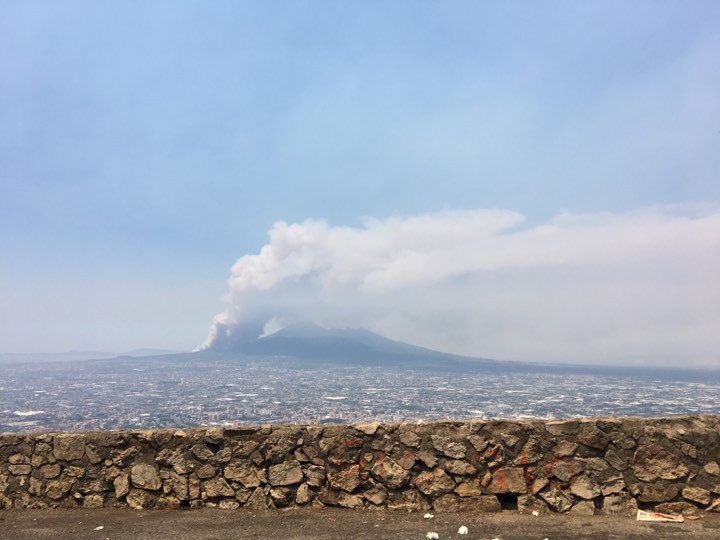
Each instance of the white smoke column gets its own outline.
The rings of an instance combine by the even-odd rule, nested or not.
[[[561,215],[542,225],[522,228],[523,215],[505,210],[456,211],[365,221],[362,227],[332,227],[322,221],[309,220],[298,224],[277,223],[271,228],[269,243],[256,255],[242,256],[232,268],[228,309],[216,317],[205,347],[210,347],[223,335],[249,328],[257,335],[296,321],[309,320],[327,327],[362,326],[393,338],[457,353],[499,358],[566,361],[649,362],[666,364],[720,366],[720,280],[720,213],[717,208],[654,208],[621,214]]]

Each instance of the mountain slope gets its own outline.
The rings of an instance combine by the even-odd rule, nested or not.
[[[251,339],[247,338],[248,332],[239,333],[243,337],[239,339],[225,340],[209,348],[208,352],[238,353],[244,355],[270,357],[286,357],[313,363],[354,364],[357,365],[395,365],[409,367],[450,367],[454,364],[463,363],[483,364],[488,367],[505,364],[491,360],[475,359],[439,352],[389,339],[364,329],[326,329],[311,323],[302,323],[289,326],[273,334],[259,338]]]

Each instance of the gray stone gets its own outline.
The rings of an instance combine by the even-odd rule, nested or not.
[[[23,464],[21,465],[9,465],[8,470],[11,474],[16,475],[29,475],[32,471],[32,466],[27,464]]]
[[[620,456],[614,449],[611,448],[607,450],[605,457],[606,461],[615,469],[618,471],[623,471],[627,469],[628,465],[627,461]]]
[[[87,457],[89,462],[94,465],[99,463],[103,460],[98,453],[96,448],[92,445],[86,445],[85,453]]]
[[[670,501],[678,495],[679,489],[678,485],[661,483],[655,483],[653,484],[646,484],[643,489],[638,498],[639,502],[665,502]]]
[[[491,468],[497,467],[505,461],[505,454],[503,446],[499,444],[491,444],[484,452],[482,456],[483,461],[485,461],[488,467]]]
[[[574,504],[574,506],[570,509],[568,513],[572,515],[586,516],[590,516],[594,515],[596,510],[593,502],[589,500],[583,500],[585,501],[580,501]]]
[[[12,465],[17,465],[22,464],[26,462],[26,457],[21,454],[12,454],[8,459],[8,463]]]
[[[360,508],[364,506],[364,498],[359,495],[352,495],[348,493],[341,493],[338,498],[338,505],[345,508]]]
[[[687,487],[682,490],[682,494],[683,498],[691,501],[696,502],[702,505],[708,505],[712,502],[712,497],[710,491],[702,488],[696,487]]]
[[[574,477],[570,486],[570,490],[572,494],[583,499],[592,499],[601,495],[601,488],[594,479],[584,475]]]
[[[245,458],[250,456],[253,452],[259,448],[259,443],[255,441],[249,440],[251,441],[245,441],[239,442],[235,445],[233,453],[237,456]]]
[[[682,443],[681,446],[681,451],[686,455],[692,458],[697,458],[697,448],[687,443]]]
[[[435,511],[445,513],[455,513],[459,511],[459,506],[460,500],[457,496],[450,494],[446,494],[437,498],[432,501],[432,507]]]
[[[435,455],[425,451],[421,451],[416,454],[417,459],[421,461],[426,467],[431,468],[436,467],[439,461]]]
[[[443,469],[447,472],[453,474],[465,476],[469,475],[473,475],[477,474],[477,469],[471,464],[461,460],[449,460],[443,464]]]
[[[669,480],[675,480],[686,476],[689,472],[688,468],[683,464],[677,456],[669,452],[663,447],[656,445],[650,445],[639,448],[634,456],[633,465],[633,471],[638,479],[647,482],[655,482],[660,479]]]
[[[551,468],[552,475],[563,482],[567,482],[576,475],[580,474],[583,470],[582,464],[577,461],[559,461],[552,464]]]
[[[559,488],[552,488],[545,491],[540,492],[539,495],[543,499],[558,512],[567,512],[572,506],[574,501],[573,501],[572,497]]]
[[[126,495],[126,500],[129,507],[133,509],[141,509],[150,508],[155,505],[156,497],[146,490],[140,489],[133,489]]]
[[[594,427],[592,430],[581,433],[577,440],[581,444],[599,450],[603,450],[606,448],[610,441],[609,437],[602,431]]]
[[[615,446],[623,449],[628,450],[636,447],[637,445],[634,439],[629,436],[625,433],[621,431],[614,431],[609,434],[610,439]]]
[[[217,473],[217,468],[210,464],[204,464],[198,469],[196,473],[199,479],[208,479],[214,477]]]
[[[415,480],[415,486],[424,494],[434,498],[440,495],[452,492],[456,486],[455,482],[441,469],[436,469],[431,472],[427,471],[420,473]]]
[[[251,496],[254,490],[248,489],[242,489],[242,488],[236,491],[235,499],[242,505],[246,504],[248,500]]]
[[[256,469],[252,466],[246,463],[233,463],[226,466],[224,470],[224,477],[230,480],[240,482],[245,488],[252,488],[260,486],[261,482]]]
[[[130,489],[130,485],[129,478],[127,474],[120,474],[114,479],[113,484],[116,498],[120,499],[128,494]]]
[[[387,491],[380,486],[376,486],[368,491],[362,493],[363,497],[368,501],[374,505],[378,506],[384,503],[388,496]]]
[[[621,493],[625,489],[626,485],[624,480],[621,476],[620,478],[616,479],[609,480],[603,483],[601,487],[602,496],[606,496]]]
[[[53,500],[58,500],[63,498],[72,488],[75,480],[71,478],[65,478],[63,479],[51,480],[47,482],[46,491],[46,495]]]
[[[567,440],[564,440],[557,444],[553,451],[556,458],[561,458],[570,457],[574,455],[578,448],[578,444]]]
[[[511,493],[522,494],[526,493],[528,489],[526,482],[525,473],[522,468],[501,468],[493,473],[491,482],[487,488],[490,493],[495,494]]]
[[[293,498],[293,492],[290,488],[282,487],[274,487],[270,489],[269,494],[276,506],[282,507],[286,506],[292,502]]]
[[[320,466],[312,465],[307,468],[306,476],[308,485],[312,487],[321,487],[325,484],[326,475],[325,468]]]
[[[387,503],[387,507],[392,510],[397,510],[420,511],[429,510],[431,506],[421,493],[413,489],[407,489],[392,494]],[[446,495],[443,497],[451,497],[451,495]]]
[[[399,438],[400,442],[406,446],[414,448],[419,447],[421,439],[415,432],[409,431],[404,431],[400,433]]]
[[[284,486],[302,483],[304,476],[300,464],[297,462],[285,462],[271,466],[269,470],[269,483],[273,486]]]
[[[463,498],[477,496],[481,495],[481,487],[479,482],[476,478],[475,481],[463,482],[457,485],[454,491],[456,494]]]
[[[544,513],[548,513],[550,510],[548,506],[544,501],[537,497],[529,495],[520,495],[517,501],[519,514],[532,514],[533,512]]]
[[[235,494],[234,490],[230,487],[225,479],[221,477],[216,477],[202,483],[202,486],[207,496],[212,498],[219,497],[233,497]]]
[[[312,501],[313,497],[313,493],[306,482],[298,488],[296,495],[295,502],[300,505],[304,505]]]
[[[483,495],[479,496],[456,499],[458,512],[472,512],[476,513],[495,512],[501,511],[501,505],[497,497],[493,495]]]
[[[218,504],[218,508],[219,508],[223,510],[232,510],[237,509],[240,507],[240,503],[236,500],[230,499],[222,499]]]
[[[591,457],[587,458],[576,458],[575,463],[579,465],[584,471],[592,471],[600,473],[603,473],[610,470],[610,467],[606,460],[598,457]],[[612,471],[613,474],[616,471]]]
[[[534,495],[539,492],[548,485],[550,481],[546,477],[540,476],[535,478],[532,482],[530,486],[529,492]]]
[[[398,454],[397,452],[392,456],[396,463],[406,470],[411,470],[417,460],[414,453],[409,451]]]
[[[134,487],[153,491],[161,489],[162,483],[157,470],[154,465],[144,464],[139,464],[132,467],[130,476],[132,484]]]
[[[80,467],[68,466],[64,469],[65,475],[71,477],[78,478],[82,478],[85,474],[85,469]]]
[[[56,459],[64,461],[73,461],[82,459],[85,454],[85,436],[78,434],[60,434],[55,436],[53,447],[53,454]]]
[[[431,435],[432,444],[436,451],[449,457],[456,459],[463,459],[466,454],[466,448],[464,444],[454,441],[448,437],[437,435]]]
[[[371,470],[372,476],[378,481],[387,487],[394,489],[398,489],[404,486],[409,481],[410,473],[403,468],[390,458],[376,461]]]
[[[360,466],[356,464],[351,467],[335,472],[331,472],[327,474],[328,481],[331,487],[345,491],[349,493],[353,492],[360,484]]]
[[[555,436],[572,435],[576,435],[580,429],[580,422],[576,420],[558,420],[556,421],[550,421],[545,424],[546,429],[550,434]]]
[[[501,432],[500,437],[506,446],[510,448],[514,447],[519,441],[520,439],[516,435],[507,433],[502,433]]]
[[[538,462],[543,458],[543,454],[541,444],[542,440],[536,436],[531,436],[522,448],[518,457],[512,462],[516,465],[524,466]]]
[[[202,461],[206,461],[214,457],[214,453],[209,447],[204,444],[197,444],[193,446],[192,445],[191,450],[192,454],[198,459]]]
[[[355,429],[367,435],[374,435],[382,424],[379,422],[372,422],[368,423],[355,424]]]
[[[470,435],[467,439],[471,444],[477,452],[481,452],[485,450],[489,443],[489,441],[477,435]]]
[[[670,514],[680,514],[684,517],[697,519],[701,517],[701,512],[695,505],[682,501],[678,502],[667,502],[656,505],[654,509],[658,512]]]
[[[100,494],[90,494],[85,497],[83,501],[83,508],[102,508],[105,502],[104,495]]]
[[[167,486],[171,493],[173,493],[179,501],[185,501],[189,500],[189,485],[187,477],[178,474],[173,471],[169,475],[168,479],[166,480]]]

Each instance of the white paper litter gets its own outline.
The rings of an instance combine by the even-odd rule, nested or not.
[[[638,510],[637,519],[639,521],[666,522],[684,523],[684,517],[680,515],[665,514],[656,512],[649,512],[641,510]]]
[[[93,529],[95,530],[103,530],[104,528],[104,526],[98,526]]]
[[[536,517],[540,516],[539,515],[539,512],[537,511],[532,511],[532,515]]]
[[[428,532],[426,535],[427,540],[438,540],[439,538],[439,534],[435,532]]]
[[[465,526],[461,526],[458,530],[458,534],[461,535],[467,535],[469,531],[467,527]]]
[[[423,517],[426,519],[430,519],[434,518],[434,515],[430,513],[426,513]]]

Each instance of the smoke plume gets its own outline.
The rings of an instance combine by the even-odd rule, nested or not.
[[[215,317],[208,338],[200,348],[212,348],[229,340],[257,338],[295,322],[310,321],[325,327],[363,327],[391,338],[449,352],[502,359],[720,367],[720,209],[662,207],[624,213],[562,214],[542,224],[526,226],[522,214],[504,210],[448,211],[415,216],[365,220],[361,227],[336,227],[320,220],[275,224],[269,232],[269,241],[257,254],[241,256],[231,269],[227,310]]]

